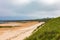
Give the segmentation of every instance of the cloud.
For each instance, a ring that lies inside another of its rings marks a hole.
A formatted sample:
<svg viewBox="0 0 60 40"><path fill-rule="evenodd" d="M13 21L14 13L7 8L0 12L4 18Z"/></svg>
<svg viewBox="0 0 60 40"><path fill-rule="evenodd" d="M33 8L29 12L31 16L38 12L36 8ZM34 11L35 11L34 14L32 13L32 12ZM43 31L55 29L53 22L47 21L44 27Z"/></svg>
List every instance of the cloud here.
<svg viewBox="0 0 60 40"><path fill-rule="evenodd" d="M55 10L53 11L38 11L30 13L26 15L27 14L23 14L27 16L27 17L31 17L35 19L38 18L36 19L41 18L52 17L56 17L60 16L60 10Z"/></svg>
<svg viewBox="0 0 60 40"><path fill-rule="evenodd" d="M38 3L41 3L47 5L52 5L57 3L60 2L60 0L38 0Z"/></svg>
<svg viewBox="0 0 60 40"><path fill-rule="evenodd" d="M19 6L18 8L14 8L14 12L19 13L26 14L33 13L37 11L48 11L46 12L51 11L60 10L59 8L60 8L58 4L58 7L56 3L56 5L48 5L50 6L39 4L37 2L33 2L21 8Z"/></svg>
<svg viewBox="0 0 60 40"><path fill-rule="evenodd" d="M32 1L30 0L11 0L11 3L14 5L23 5L28 4Z"/></svg>
<svg viewBox="0 0 60 40"><path fill-rule="evenodd" d="M7 19L11 18L9 19L34 19L38 18L51 17L55 17L60 16L60 1L58 0L48 0L50 1L46 0L32 0L34 1L30 0L12 0L6 1L8 0L3 1L5 0L0 0L0 18L1 18L5 19L6 16L6 20ZM50 2L50 3L49 4L49 2ZM51 2L52 2L52 3L51 4Z"/></svg>

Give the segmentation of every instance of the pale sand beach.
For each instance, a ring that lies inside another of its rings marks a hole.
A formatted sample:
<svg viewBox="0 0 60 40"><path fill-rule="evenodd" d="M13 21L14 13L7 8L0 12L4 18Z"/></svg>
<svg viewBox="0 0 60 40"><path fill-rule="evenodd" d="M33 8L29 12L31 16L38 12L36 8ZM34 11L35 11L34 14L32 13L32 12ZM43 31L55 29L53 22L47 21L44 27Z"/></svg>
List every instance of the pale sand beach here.
<svg viewBox="0 0 60 40"><path fill-rule="evenodd" d="M23 24L21 23L20 22L21 26L20 24L21 27L8 28L0 28L0 40L22 40L27 37L31 35L34 30L40 25L44 23L45 22L39 22L41 23L37 22L30 22L26 23ZM19 23L18 24L19 26Z"/></svg>

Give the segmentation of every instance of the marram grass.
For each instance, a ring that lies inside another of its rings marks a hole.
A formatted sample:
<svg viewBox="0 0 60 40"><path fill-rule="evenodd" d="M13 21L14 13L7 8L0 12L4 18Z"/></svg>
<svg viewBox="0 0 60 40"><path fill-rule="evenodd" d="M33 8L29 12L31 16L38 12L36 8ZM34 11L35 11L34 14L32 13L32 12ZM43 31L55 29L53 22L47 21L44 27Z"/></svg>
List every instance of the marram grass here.
<svg viewBox="0 0 60 40"><path fill-rule="evenodd" d="M39 26L43 28L37 29L39 30L34 33L32 33L32 35L24 39L25 40L60 40L60 17L56 18L54 18L45 23L44 26Z"/></svg>

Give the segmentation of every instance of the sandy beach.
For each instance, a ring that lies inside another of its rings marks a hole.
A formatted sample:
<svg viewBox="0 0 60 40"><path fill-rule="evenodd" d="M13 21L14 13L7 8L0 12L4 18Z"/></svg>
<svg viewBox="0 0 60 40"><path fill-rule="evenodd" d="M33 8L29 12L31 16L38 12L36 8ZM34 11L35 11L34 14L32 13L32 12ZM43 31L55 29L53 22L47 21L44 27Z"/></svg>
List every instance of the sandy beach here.
<svg viewBox="0 0 60 40"><path fill-rule="evenodd" d="M28 26L28 23L22 24L22 27L9 28L3 28L1 29L0 27L0 40L22 40L27 37L31 35L34 30L40 25L44 23L45 22L39 22L41 23L35 22L30 23ZM21 26L21 25L20 24L20 26ZM26 26L25 27L25 25L26 25Z"/></svg>

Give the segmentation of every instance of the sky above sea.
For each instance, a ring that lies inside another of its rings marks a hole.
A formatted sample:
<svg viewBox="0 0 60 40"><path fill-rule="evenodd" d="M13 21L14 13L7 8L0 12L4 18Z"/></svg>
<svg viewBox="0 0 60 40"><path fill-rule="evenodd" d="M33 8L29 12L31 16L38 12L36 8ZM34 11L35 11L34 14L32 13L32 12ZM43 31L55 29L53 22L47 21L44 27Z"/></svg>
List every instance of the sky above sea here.
<svg viewBox="0 0 60 40"><path fill-rule="evenodd" d="M49 17L56 17L60 16L60 0L0 0L0 20L19 20L32 19L37 19Z"/></svg>

